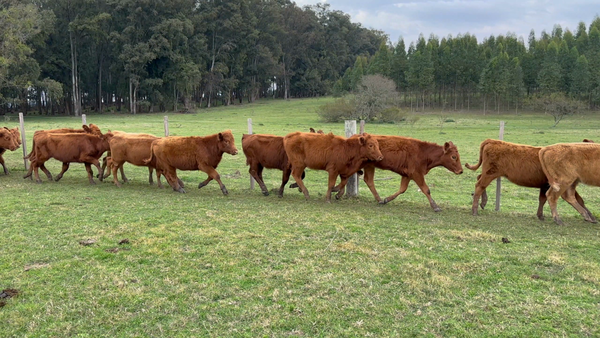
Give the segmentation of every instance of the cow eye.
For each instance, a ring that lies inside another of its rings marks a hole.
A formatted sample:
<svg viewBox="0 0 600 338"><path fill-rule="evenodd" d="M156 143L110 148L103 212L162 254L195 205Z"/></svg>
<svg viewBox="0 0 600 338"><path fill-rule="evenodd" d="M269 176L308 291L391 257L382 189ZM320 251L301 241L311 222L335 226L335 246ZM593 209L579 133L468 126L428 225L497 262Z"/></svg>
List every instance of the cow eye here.
<svg viewBox="0 0 600 338"><path fill-rule="evenodd" d="M458 158L456 156L452 156L452 160L456 160Z"/></svg>

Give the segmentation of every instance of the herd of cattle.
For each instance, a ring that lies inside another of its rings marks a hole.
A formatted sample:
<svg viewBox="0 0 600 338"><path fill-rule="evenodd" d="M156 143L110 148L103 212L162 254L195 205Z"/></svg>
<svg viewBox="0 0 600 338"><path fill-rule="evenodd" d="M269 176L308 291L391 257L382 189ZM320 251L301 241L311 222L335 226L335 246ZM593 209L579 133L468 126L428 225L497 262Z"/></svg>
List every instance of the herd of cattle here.
<svg viewBox="0 0 600 338"><path fill-rule="evenodd" d="M324 170L329 173L326 200L330 201L332 192L337 192L336 199L342 198L349 177L362 170L366 184L378 202L384 204L391 201L406 191L410 180L414 181L426 196L434 211L440 211L425 181L425 175L434 167L442 166L458 175L463 172L457 147L451 142L440 145L407 137L382 135L360 134L347 138L320 131L316 132L311 128L311 133L295 132L282 136L258 134L243 134L242 146L250 174L258 183L264 195L270 194L262 178L263 169L280 169L283 173L282 182L278 192L279 197L283 196L284 188L291 175L306 199L310 196L303 182L305 168ZM199 184L198 189L203 187L213 180L217 180L224 195L229 194L216 170L225 152L234 156L238 153L231 130L212 135L183 137L179 136L159 137L150 134L109 131L103 134L98 126L91 124L80 129L39 130L34 133L32 150L25 158L30 161L30 168L24 178L34 175L37 182L42 183L37 170L41 169L51 181L52 175L45 166L45 162L53 158L63 163L62 170L54 180L59 181L72 162L84 163L90 184L95 184L91 164L97 167L101 181L112 173L114 184L120 187L117 175L120 170L123 181L128 181L122 169L125 162L149 168L149 183L153 183L152 175L155 170L158 186L162 187L160 178L163 174L170 186L176 191L184 193L184 184L177 176L176 170L199 170L207 173L208 178ZM517 185L540 189L537 217L543 221L543 206L548 200L555 223L562 224L557 212L557 200L561 197L579 211L586 221L597 223L576 189L579 182L600 187L600 145L586 139L581 143L567 143L538 147L487 139L480 144L479 162L475 165L464 164L469 170L476 170L482 166L482 174L478 175L473 198L472 213L477 216L479 199L483 209L487 202L486 188L495 178L504 177ZM375 168L392 171L402 176L399 190L391 196L381 199L374 185ZM8 174L2 155L7 149L13 151L19 148L22 140L18 128L9 129L5 127L0 130L0 163ZM101 167L99 159L108 151ZM342 181L336 186L338 175ZM109 172L103 173L108 166Z"/></svg>

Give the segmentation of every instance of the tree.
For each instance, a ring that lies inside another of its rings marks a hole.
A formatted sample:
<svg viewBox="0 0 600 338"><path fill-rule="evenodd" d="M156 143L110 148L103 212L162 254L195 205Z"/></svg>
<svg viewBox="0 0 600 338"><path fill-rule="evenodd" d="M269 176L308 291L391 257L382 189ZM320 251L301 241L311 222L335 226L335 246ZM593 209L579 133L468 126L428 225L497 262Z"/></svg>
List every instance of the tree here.
<svg viewBox="0 0 600 338"><path fill-rule="evenodd" d="M377 74L388 77L390 75L391 61L391 57L389 49L386 42L382 42L379 49L370 61L366 73L370 75L374 75Z"/></svg>
<svg viewBox="0 0 600 338"><path fill-rule="evenodd" d="M561 93L551 93L537 98L534 103L538 108L553 116L554 122L552 127L556 127L558 123L567 117L579 113L584 108L584 104L580 101L572 99Z"/></svg>
<svg viewBox="0 0 600 338"><path fill-rule="evenodd" d="M590 87L591 81L590 77L589 65L587 59L585 55L581 55L577 60L572 74L572 80L571 84L570 91L574 97L579 99L588 98L590 91Z"/></svg>
<svg viewBox="0 0 600 338"><path fill-rule="evenodd" d="M546 95L559 92L561 85L561 78L562 70L560 65L558 62L558 52L557 45L552 41L548 46L545 58L540 71L538 75L538 81L542 95Z"/></svg>
<svg viewBox="0 0 600 338"><path fill-rule="evenodd" d="M355 97L355 111L353 118L360 120L370 121L376 119L380 116L381 112L395 104L398 97L398 93L394 81L377 73L376 75L367 75L363 77L356 90Z"/></svg>
<svg viewBox="0 0 600 338"><path fill-rule="evenodd" d="M400 38L393 50L393 53L391 57L390 73L390 77L394 80L398 89L402 90L406 90L407 85L406 74L408 70L408 63L406 50L405 44L403 38Z"/></svg>

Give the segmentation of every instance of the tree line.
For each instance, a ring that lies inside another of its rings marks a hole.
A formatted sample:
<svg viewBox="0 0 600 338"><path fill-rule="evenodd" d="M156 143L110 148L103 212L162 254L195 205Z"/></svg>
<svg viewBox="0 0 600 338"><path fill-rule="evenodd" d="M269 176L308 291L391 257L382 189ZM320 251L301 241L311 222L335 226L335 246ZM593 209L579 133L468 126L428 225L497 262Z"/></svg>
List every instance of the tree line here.
<svg viewBox="0 0 600 338"><path fill-rule="evenodd" d="M402 37L396 44L383 43L372 57L358 56L354 63L334 85L333 92L338 95L356 90L363 76L378 74L391 78L404 98L403 105L419 110L425 108L469 109L473 107L485 110L518 110L519 105L539 97L560 97L567 100L584 101L592 110L600 105L600 18L596 17L588 28L584 22L580 22L575 33L564 29L559 25L555 25L551 33L543 31L538 39L532 29L527 44L513 34L491 36L479 43L474 35L467 34L440 38L432 34L427 40L421 35L417 41L410 44L408 50Z"/></svg>
<svg viewBox="0 0 600 338"><path fill-rule="evenodd" d="M597 108L600 102L600 19L596 18L589 26L581 21L575 33L555 25L551 33L542 32L538 38L532 30L527 43L511 34L490 37L478 43L476 36L468 34L439 38L433 34L426 40L422 35L407 48L403 38L393 45L384 33L351 22L350 16L325 4L301 7L289 0L182 0L160 1L134 0L0 0L0 114L17 111L41 114L64 114L79 115L82 111L127 110L133 113L170 110L181 110L254 101L259 98L310 97L333 94L340 95L354 91L364 75L378 74L391 78L403 96L402 104L417 109L431 108L500 110L515 109L534 96L556 94L583 101L591 108Z"/></svg>
<svg viewBox="0 0 600 338"><path fill-rule="evenodd" d="M365 28L350 21L350 16L321 4L302 8L288 0L181 0L159 1L135 0L1 0L0 5L0 112L21 111L43 114L64 113L78 115L84 110L102 111L108 108L136 112L189 109L195 106L207 107L254 101L262 97L286 98L326 95L358 55L373 55L386 36L380 31Z"/></svg>

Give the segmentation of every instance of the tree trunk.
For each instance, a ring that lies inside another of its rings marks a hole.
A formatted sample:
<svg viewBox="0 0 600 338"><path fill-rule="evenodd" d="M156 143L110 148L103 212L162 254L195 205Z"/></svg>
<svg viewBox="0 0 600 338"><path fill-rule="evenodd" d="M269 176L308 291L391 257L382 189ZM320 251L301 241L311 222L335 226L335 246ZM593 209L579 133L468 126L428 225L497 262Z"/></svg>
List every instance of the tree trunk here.
<svg viewBox="0 0 600 338"><path fill-rule="evenodd" d="M76 116L80 116L81 112L81 99L79 94L79 90L78 79L79 79L78 72L77 54L76 47L76 42L72 31L70 31L69 34L71 52L72 70L71 68L72 74L72 90L73 94L72 94L74 114Z"/></svg>

